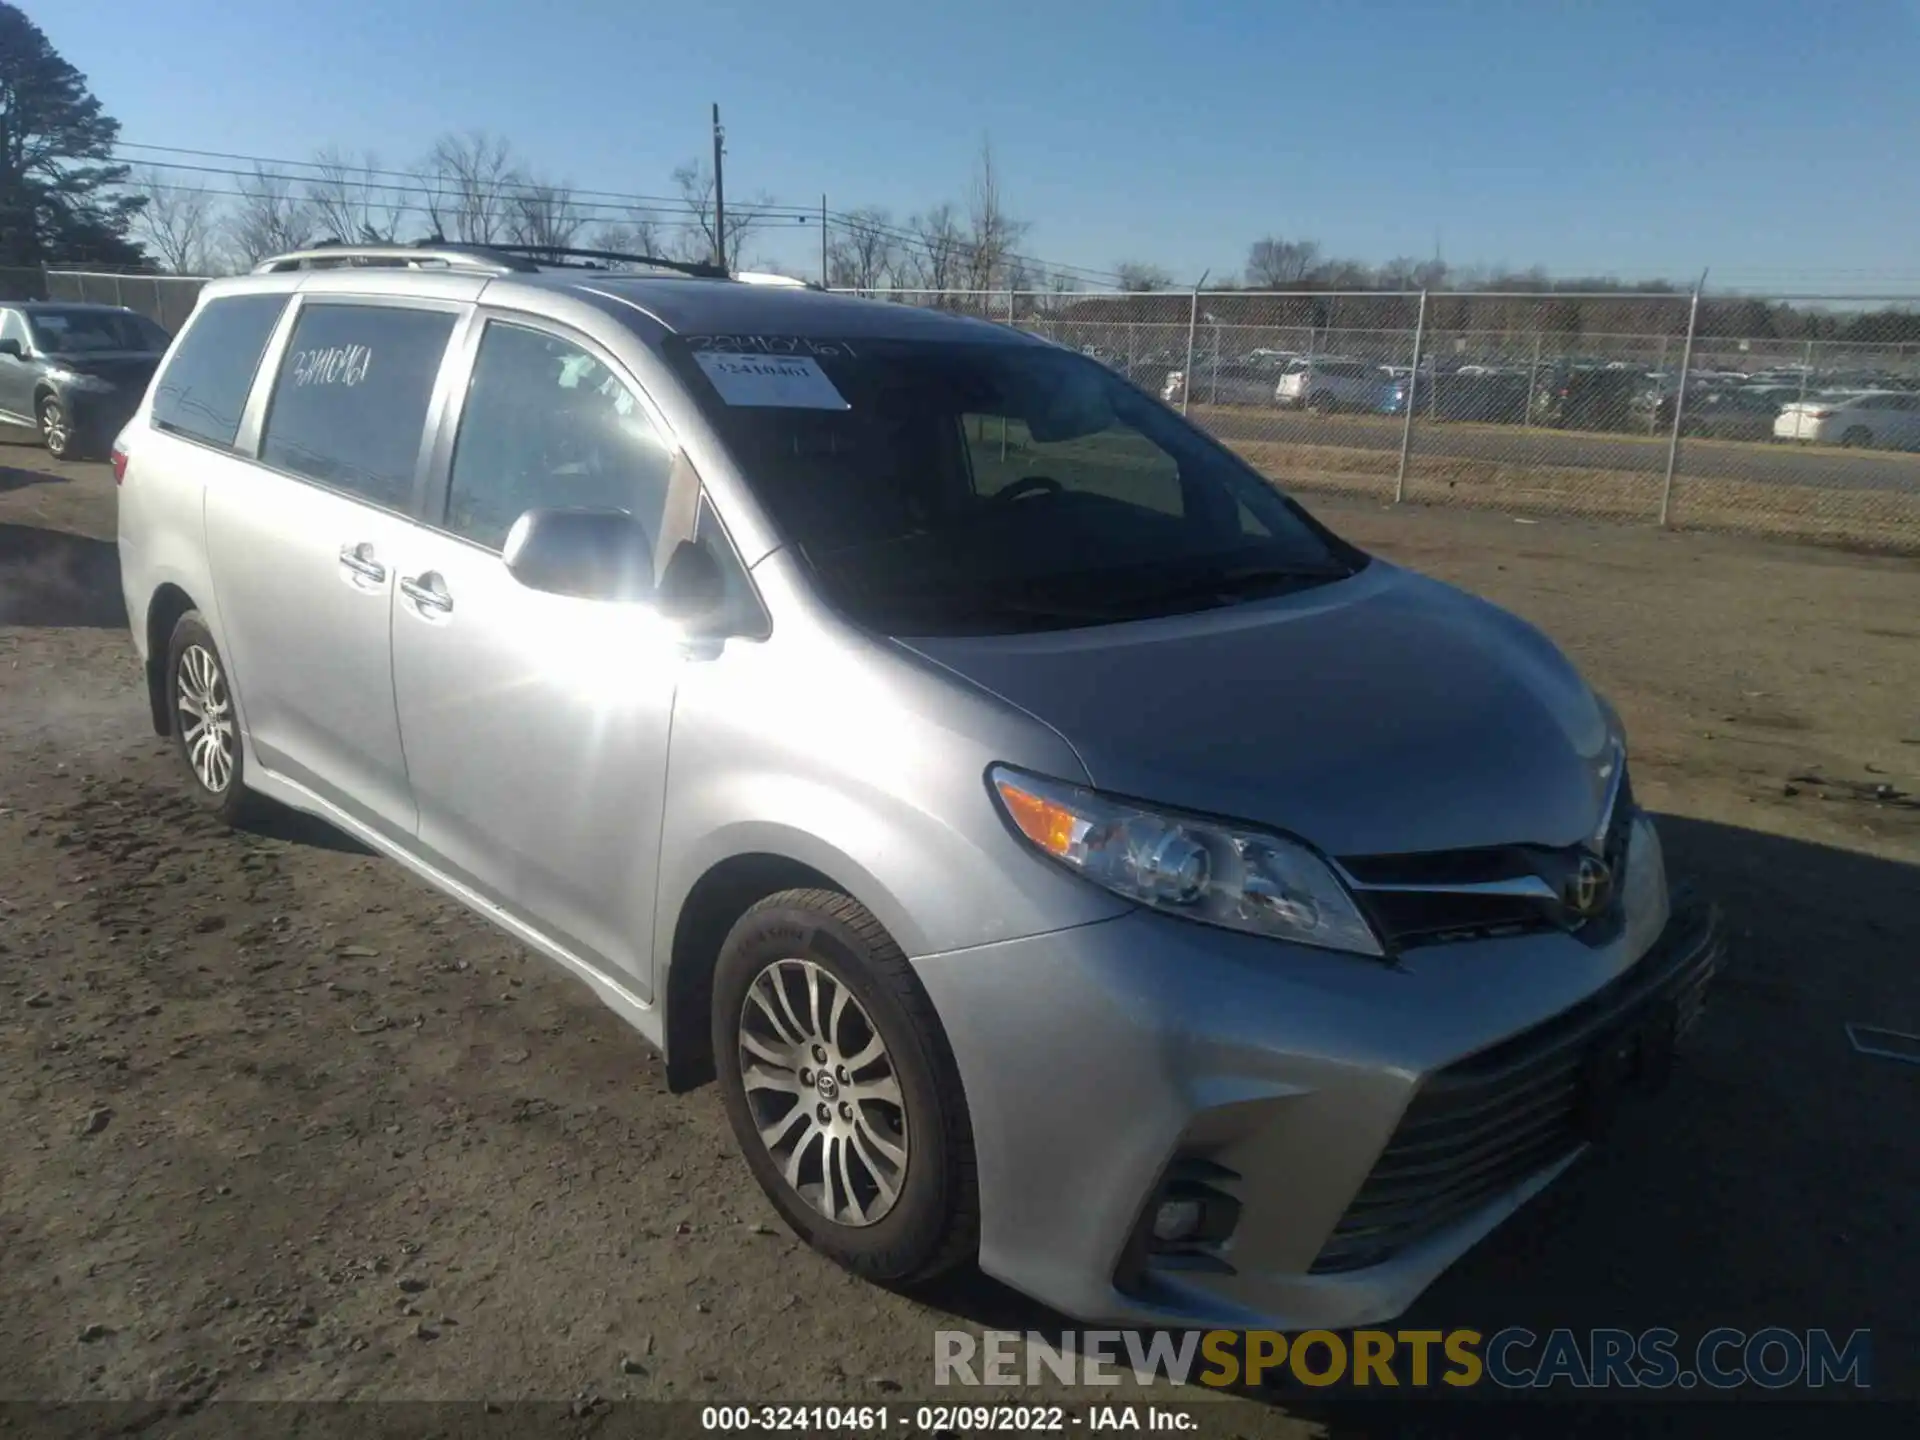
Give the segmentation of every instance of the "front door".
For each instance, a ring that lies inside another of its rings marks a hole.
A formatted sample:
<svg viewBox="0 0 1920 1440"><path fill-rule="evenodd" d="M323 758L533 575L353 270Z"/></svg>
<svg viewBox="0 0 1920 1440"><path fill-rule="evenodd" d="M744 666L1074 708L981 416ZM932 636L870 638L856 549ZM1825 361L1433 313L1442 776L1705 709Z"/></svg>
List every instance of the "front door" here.
<svg viewBox="0 0 1920 1440"><path fill-rule="evenodd" d="M397 839L411 836L414 817L394 703L390 638L396 581L409 538L429 404L459 310L441 305L308 300L297 314L272 391L255 465L210 466L205 506L208 547L226 642L255 755L264 767L300 784L361 822Z"/></svg>
<svg viewBox="0 0 1920 1440"><path fill-rule="evenodd" d="M688 475L645 401L607 356L581 339L529 323L494 318L481 330L454 441L438 531L423 531L403 552L393 627L393 671L406 763L418 812L417 846L424 858L645 998L651 994L651 933L669 730L682 655L674 638L644 605L590 601L532 591L513 579L499 555L511 524L534 507L619 508L632 514L654 538L657 557L669 547L669 481Z"/></svg>

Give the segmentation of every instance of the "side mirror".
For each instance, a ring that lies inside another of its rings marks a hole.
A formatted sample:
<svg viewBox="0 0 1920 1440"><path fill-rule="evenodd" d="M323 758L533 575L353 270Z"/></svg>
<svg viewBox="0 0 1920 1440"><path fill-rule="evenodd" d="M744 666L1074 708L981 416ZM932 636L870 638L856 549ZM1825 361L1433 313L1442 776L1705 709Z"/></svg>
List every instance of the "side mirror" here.
<svg viewBox="0 0 1920 1440"><path fill-rule="evenodd" d="M609 510L538 508L523 513L510 530L501 556L508 570L522 584L539 591L599 601L640 601L654 594L650 541L644 529L625 512Z"/></svg>
<svg viewBox="0 0 1920 1440"><path fill-rule="evenodd" d="M24 360L25 357L22 346L19 340L9 337L0 340L0 355L6 355L18 360Z"/></svg>
<svg viewBox="0 0 1920 1440"><path fill-rule="evenodd" d="M655 593L658 613L664 618L685 624L696 624L714 617L723 607L726 600L724 575L708 547L684 539L677 546L669 561Z"/></svg>

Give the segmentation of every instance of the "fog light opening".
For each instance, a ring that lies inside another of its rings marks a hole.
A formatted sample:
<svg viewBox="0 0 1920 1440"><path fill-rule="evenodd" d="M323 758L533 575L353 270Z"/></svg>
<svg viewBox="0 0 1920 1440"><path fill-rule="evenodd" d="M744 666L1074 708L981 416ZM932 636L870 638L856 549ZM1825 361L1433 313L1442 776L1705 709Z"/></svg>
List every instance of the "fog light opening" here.
<svg viewBox="0 0 1920 1440"><path fill-rule="evenodd" d="M1189 1180L1176 1179L1165 1185L1147 1209L1145 1243L1149 1252L1159 1256L1186 1255L1213 1251L1231 1237L1239 1219L1240 1207L1238 1200L1216 1188Z"/></svg>
<svg viewBox="0 0 1920 1440"><path fill-rule="evenodd" d="M1205 1215L1204 1206L1198 1198L1164 1198L1155 1208L1151 1229L1153 1240L1163 1243L1175 1243L1192 1240L1199 1234Z"/></svg>

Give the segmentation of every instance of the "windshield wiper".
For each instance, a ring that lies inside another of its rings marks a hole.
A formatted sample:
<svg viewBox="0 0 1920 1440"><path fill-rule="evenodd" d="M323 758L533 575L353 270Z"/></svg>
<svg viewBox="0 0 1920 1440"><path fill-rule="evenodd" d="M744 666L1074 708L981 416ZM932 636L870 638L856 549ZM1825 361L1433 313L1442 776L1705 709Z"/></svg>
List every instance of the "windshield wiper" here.
<svg viewBox="0 0 1920 1440"><path fill-rule="evenodd" d="M1341 566L1296 566L1244 565L1186 577L1168 586L1140 595L1140 603L1152 605L1184 602L1190 600L1212 600L1220 604L1229 604L1266 597L1350 577L1353 571Z"/></svg>
<svg viewBox="0 0 1920 1440"><path fill-rule="evenodd" d="M1126 612L1028 601L1013 597L900 596L890 597L898 608L894 627L910 633L919 622L938 628L970 625L977 622L1009 622L1023 629L1064 629L1115 623L1135 617ZM906 618L924 614L924 622Z"/></svg>

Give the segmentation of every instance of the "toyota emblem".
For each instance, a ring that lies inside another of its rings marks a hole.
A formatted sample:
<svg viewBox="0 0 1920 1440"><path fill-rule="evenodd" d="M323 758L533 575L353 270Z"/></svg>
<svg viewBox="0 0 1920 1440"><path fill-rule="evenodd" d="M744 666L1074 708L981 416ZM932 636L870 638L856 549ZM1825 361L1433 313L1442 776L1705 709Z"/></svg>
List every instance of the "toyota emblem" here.
<svg viewBox="0 0 1920 1440"><path fill-rule="evenodd" d="M1607 908L1613 888L1613 874L1603 860L1590 854L1583 854L1563 886L1562 900L1567 909L1575 916L1583 920L1599 915Z"/></svg>

